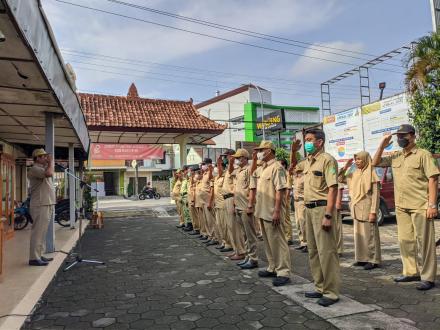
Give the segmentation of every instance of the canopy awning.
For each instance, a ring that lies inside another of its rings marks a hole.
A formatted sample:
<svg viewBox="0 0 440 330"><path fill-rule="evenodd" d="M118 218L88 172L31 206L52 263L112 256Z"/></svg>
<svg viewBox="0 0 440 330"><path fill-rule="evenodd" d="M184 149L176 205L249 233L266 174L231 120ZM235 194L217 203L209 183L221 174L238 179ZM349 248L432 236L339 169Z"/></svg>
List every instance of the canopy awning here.
<svg viewBox="0 0 440 330"><path fill-rule="evenodd" d="M85 119L77 96L74 89L74 83L67 73L49 24L42 9L40 1L18 0L0 0L0 30L6 39L0 45L0 138L8 142L29 145L45 145L45 117L47 112L53 113L55 117L55 146L66 148L70 142L77 148L88 152L90 140Z"/></svg>

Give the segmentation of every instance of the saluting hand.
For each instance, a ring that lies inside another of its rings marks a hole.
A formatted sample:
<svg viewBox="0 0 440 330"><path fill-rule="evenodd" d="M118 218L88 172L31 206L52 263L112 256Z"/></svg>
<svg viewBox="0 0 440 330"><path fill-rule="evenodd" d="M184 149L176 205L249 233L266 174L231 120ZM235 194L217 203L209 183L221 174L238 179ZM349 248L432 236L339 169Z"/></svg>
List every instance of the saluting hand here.
<svg viewBox="0 0 440 330"><path fill-rule="evenodd" d="M348 160L344 167L344 170L348 170L352 165L353 164L353 160L352 158Z"/></svg>
<svg viewBox="0 0 440 330"><path fill-rule="evenodd" d="M380 147L383 149L384 149L393 143L391 140L392 139L392 135L387 135L383 137L381 141Z"/></svg>
<svg viewBox="0 0 440 330"><path fill-rule="evenodd" d="M298 152L301 148L302 144L300 140L298 139L294 141L291 146L291 152L294 153Z"/></svg>

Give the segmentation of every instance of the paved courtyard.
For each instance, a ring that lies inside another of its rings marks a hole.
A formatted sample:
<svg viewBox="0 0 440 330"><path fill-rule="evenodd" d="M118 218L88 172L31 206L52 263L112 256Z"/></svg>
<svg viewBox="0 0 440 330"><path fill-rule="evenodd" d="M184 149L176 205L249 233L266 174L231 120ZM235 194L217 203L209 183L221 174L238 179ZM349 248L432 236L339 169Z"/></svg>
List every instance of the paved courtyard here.
<svg viewBox="0 0 440 330"><path fill-rule="evenodd" d="M199 241L175 228L176 217L131 217L108 219L103 230L88 230L83 239L84 257L106 261L105 266L81 265L68 272L60 272L46 291L31 320L24 325L22 329L194 329L260 329L271 328L294 329L440 329L440 290L436 288L428 292L417 292L414 283L396 285L392 280L393 276L400 274L401 266L396 234L395 220L391 219L380 228L384 263L381 268L367 271L352 267L353 253L352 224L348 220L344 225L344 254L341 259L343 288L341 303L326 309L303 300L303 292L311 278L308 266L307 255L291 249L294 274L292 285L275 290L267 282L259 280L255 271L239 271L237 267L214 249L202 246ZM265 259L261 243L258 250ZM440 233L439 222L436 221L437 232Z"/></svg>

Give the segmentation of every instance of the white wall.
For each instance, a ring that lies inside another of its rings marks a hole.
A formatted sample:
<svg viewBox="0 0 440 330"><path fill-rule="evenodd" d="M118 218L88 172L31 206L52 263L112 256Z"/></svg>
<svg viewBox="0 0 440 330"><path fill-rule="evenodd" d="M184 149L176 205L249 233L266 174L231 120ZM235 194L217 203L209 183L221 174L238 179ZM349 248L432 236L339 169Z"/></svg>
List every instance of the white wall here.
<svg viewBox="0 0 440 330"><path fill-rule="evenodd" d="M252 88L241 93L208 105L199 109L198 109L201 114L221 124L228 124L229 127L220 135L212 139L217 143L213 148L235 148L235 141L244 141L245 138L244 123L232 124L228 123L229 120L240 116L244 116L244 104L250 102L260 103L260 96L257 90ZM261 90L264 103L271 104L272 100L270 91Z"/></svg>

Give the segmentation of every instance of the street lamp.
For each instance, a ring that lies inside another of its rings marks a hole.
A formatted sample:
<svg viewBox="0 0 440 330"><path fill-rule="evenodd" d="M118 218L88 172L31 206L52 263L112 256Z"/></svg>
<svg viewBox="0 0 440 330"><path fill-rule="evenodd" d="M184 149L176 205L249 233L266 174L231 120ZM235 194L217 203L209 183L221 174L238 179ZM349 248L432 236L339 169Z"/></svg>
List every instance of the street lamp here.
<svg viewBox="0 0 440 330"><path fill-rule="evenodd" d="M260 88L258 86L251 84L250 85L250 86L256 88L258 92L260 97L260 102L262 110L262 124L263 140L265 140L265 126L264 121L265 113L263 101L262 94Z"/></svg>
<svg viewBox="0 0 440 330"><path fill-rule="evenodd" d="M386 84L385 82L381 82L380 84L379 82L380 96L380 100L384 99L383 98L383 94L385 87L386 89Z"/></svg>

